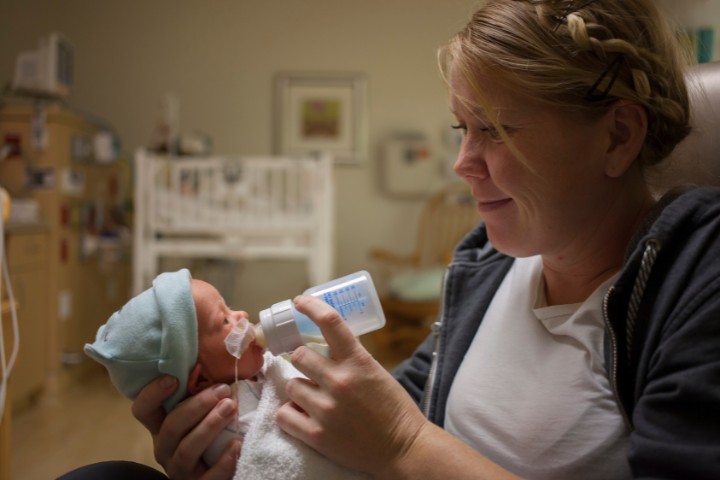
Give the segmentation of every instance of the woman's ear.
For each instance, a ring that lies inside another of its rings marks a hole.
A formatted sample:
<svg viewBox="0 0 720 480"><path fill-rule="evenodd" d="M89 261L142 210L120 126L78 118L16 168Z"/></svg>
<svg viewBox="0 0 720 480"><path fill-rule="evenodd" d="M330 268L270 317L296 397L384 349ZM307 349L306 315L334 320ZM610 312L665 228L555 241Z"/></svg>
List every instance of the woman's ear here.
<svg viewBox="0 0 720 480"><path fill-rule="evenodd" d="M200 362L197 362L191 371L188 380L187 385L187 389L189 394L194 395L198 393L208 387L212 384L204 373L203 368Z"/></svg>
<svg viewBox="0 0 720 480"><path fill-rule="evenodd" d="M627 101L617 101L608 112L610 125L610 143L607 153L605 168L606 175L612 178L622 177L637 158L643 146L647 133L648 121L647 112L642 105Z"/></svg>

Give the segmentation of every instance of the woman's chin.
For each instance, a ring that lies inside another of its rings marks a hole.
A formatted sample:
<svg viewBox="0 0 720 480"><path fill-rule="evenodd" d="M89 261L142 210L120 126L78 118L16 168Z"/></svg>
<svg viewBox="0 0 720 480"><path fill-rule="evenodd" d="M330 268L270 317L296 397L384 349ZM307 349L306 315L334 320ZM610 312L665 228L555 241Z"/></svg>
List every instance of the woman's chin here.
<svg viewBox="0 0 720 480"><path fill-rule="evenodd" d="M489 241L496 250L506 255L517 258L527 257L535 255L538 253L536 248L529 239L530 235L527 229L523 228L511 228L507 226L499 226L486 223L486 227Z"/></svg>

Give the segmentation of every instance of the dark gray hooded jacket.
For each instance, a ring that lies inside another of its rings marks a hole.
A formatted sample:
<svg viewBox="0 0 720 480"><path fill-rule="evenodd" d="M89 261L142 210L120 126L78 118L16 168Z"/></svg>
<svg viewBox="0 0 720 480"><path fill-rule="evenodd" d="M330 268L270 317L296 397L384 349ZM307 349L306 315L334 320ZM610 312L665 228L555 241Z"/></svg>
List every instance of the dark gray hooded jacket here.
<svg viewBox="0 0 720 480"><path fill-rule="evenodd" d="M621 275L605 296L602 307L606 328L606 369L620 409L632 431L628 458L635 478L720 478L720 188L685 188L666 194L631 241ZM453 380L493 297L513 261L489 245L485 225L481 224L459 244L445 277L441 316L434 326L435 335L431 335L410 358L397 367L393 374L423 409L429 419L440 426L444 425L446 402Z"/></svg>

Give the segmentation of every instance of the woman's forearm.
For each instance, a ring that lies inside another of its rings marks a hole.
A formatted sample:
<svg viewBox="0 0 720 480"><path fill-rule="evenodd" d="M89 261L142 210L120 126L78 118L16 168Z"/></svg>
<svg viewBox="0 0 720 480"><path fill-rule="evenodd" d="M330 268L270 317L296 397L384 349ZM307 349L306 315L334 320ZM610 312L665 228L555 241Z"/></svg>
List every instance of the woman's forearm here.
<svg viewBox="0 0 720 480"><path fill-rule="evenodd" d="M515 479L519 478L491 461L458 439L434 424L428 422L418 434L414 442L386 471L379 472L374 476L379 480L408 480L421 478L425 480L444 480L450 478L454 480L507 479Z"/></svg>

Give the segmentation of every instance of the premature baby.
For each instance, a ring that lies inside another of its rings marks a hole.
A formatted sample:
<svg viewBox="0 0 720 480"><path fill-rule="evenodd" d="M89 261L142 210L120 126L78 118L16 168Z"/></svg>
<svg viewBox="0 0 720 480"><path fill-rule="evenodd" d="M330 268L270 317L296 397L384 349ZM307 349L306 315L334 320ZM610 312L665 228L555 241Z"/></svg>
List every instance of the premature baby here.
<svg viewBox="0 0 720 480"><path fill-rule="evenodd" d="M218 383L232 384L238 405L238 420L230 425L202 455L207 464L214 464L233 438L245 438L235 478L251 479L256 478L367 478L332 463L307 446L285 434L274 424L274 413L287 399L283 386L288 379L301 375L290 363L263 350L255 341L255 334L246 312L231 310L215 287L206 282L192 278L187 268L174 272L160 274L153 282L152 287L132 299L110 317L107 323L99 328L94 343L85 345L85 352L92 358L105 366L113 383L124 396L133 400L146 384L163 374L173 375L179 382L178 390L163 404L168 412L186 397Z"/></svg>

